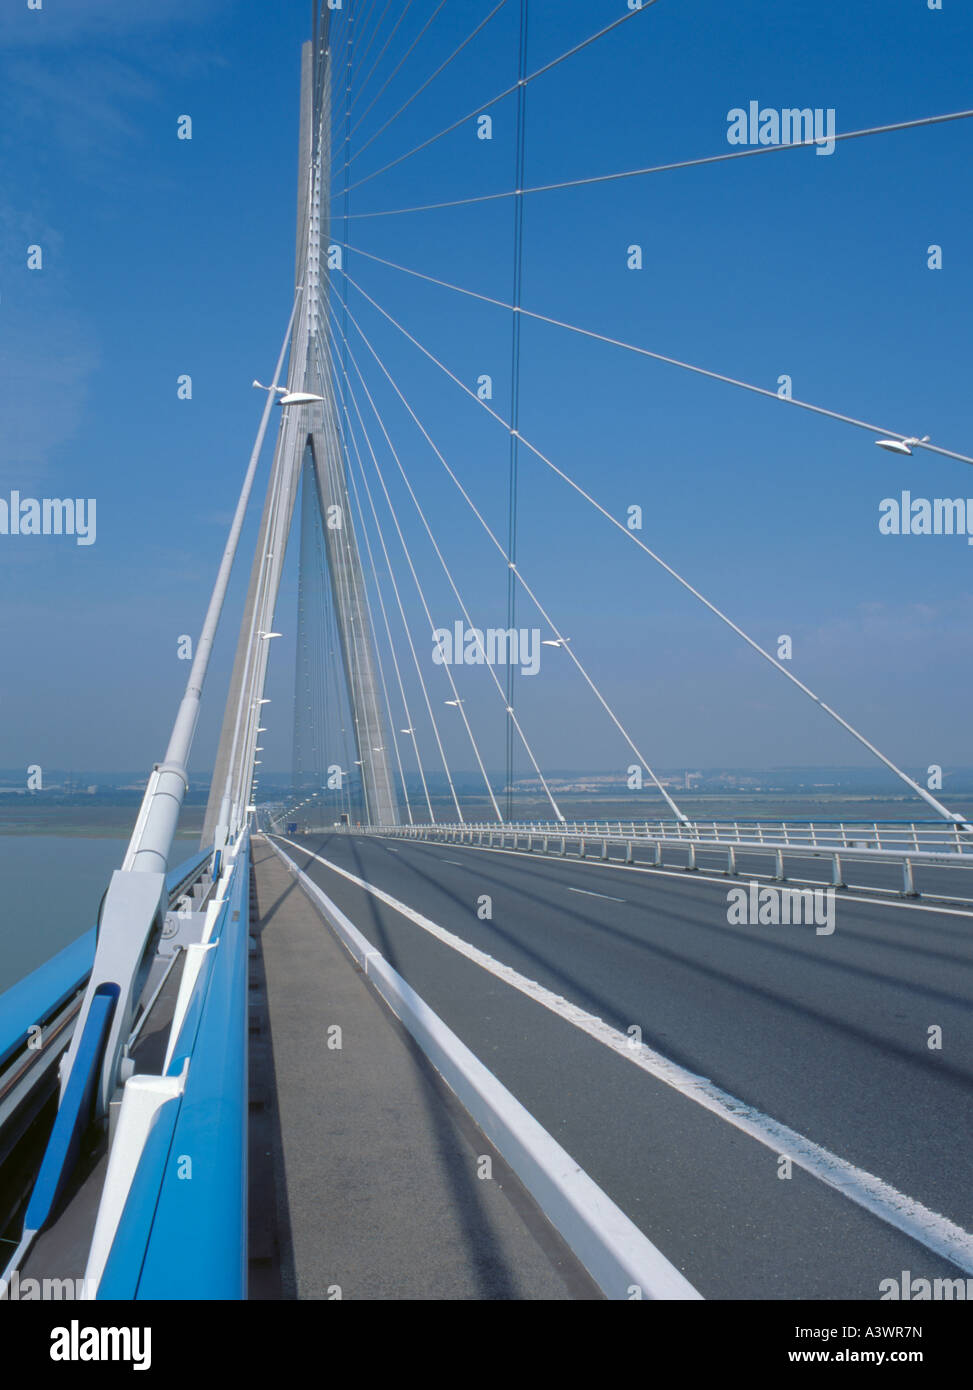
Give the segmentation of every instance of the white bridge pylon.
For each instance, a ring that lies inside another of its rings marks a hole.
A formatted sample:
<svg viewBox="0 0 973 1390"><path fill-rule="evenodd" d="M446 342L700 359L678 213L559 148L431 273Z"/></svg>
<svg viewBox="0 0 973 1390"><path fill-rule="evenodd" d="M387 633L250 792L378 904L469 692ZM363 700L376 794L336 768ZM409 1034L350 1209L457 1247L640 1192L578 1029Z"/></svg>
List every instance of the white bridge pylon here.
<svg viewBox="0 0 973 1390"><path fill-rule="evenodd" d="M251 799L253 771L271 630L301 471L307 458L313 470L321 512L332 598L362 786L364 817L371 824L398 824L400 816L376 669L374 636L349 495L345 463L335 424L337 417L332 381L322 365L329 357L319 338L327 318L327 280L320 275L322 224L328 204L330 155L330 76L323 34L302 49L302 71L296 273L298 303L287 373L287 393L313 396L311 403L284 404L252 569L201 841L204 846L220 842L239 827Z"/></svg>

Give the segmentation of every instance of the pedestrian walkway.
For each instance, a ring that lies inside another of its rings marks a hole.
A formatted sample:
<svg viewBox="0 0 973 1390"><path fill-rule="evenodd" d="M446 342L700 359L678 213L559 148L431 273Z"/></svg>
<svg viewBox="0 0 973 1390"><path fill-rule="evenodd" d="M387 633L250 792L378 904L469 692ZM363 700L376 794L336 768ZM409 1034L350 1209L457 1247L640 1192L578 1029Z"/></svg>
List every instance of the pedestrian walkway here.
<svg viewBox="0 0 973 1390"><path fill-rule="evenodd" d="M602 1295L524 1188L345 951L317 910L261 837L253 844L252 930L257 943L251 957L251 1185L250 1296L310 1299L598 1299ZM480 1178L487 1157L493 1176Z"/></svg>

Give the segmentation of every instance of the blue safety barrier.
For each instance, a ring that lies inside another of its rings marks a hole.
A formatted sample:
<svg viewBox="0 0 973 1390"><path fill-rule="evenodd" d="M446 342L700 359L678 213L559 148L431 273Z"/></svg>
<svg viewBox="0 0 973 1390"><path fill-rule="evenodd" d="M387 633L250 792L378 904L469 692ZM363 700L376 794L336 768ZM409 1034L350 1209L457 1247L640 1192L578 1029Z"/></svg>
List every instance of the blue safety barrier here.
<svg viewBox="0 0 973 1390"><path fill-rule="evenodd" d="M55 1012L84 986L91 969L95 950L96 930L93 926L89 931L0 995L0 1067L24 1045L30 1028Z"/></svg>
<svg viewBox="0 0 973 1390"><path fill-rule="evenodd" d="M99 1288L98 1299L243 1299L247 1288L247 1036L249 911L249 842L243 842L237 855L229 896L211 937L216 943L201 972L168 1071L179 1076L189 1061L185 1090L179 1102L164 1106L145 1148ZM146 1212L152 1217L147 1231Z"/></svg>
<svg viewBox="0 0 973 1390"><path fill-rule="evenodd" d="M126 1202L115 1239L98 1288L98 1299L130 1301L135 1298L150 1233L155 1216L161 1178L170 1150L175 1123L179 1112L180 1099L174 1097L163 1104L157 1112Z"/></svg>

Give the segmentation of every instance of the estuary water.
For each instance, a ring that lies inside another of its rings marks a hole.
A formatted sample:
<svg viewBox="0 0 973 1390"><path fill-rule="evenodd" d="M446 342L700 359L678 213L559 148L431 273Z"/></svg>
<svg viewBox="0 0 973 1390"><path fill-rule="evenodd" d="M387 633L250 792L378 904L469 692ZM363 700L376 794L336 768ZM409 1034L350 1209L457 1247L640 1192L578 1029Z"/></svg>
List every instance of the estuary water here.
<svg viewBox="0 0 973 1390"><path fill-rule="evenodd" d="M102 895L113 870L121 866L128 839L46 835L0 835L0 994L95 924Z"/></svg>

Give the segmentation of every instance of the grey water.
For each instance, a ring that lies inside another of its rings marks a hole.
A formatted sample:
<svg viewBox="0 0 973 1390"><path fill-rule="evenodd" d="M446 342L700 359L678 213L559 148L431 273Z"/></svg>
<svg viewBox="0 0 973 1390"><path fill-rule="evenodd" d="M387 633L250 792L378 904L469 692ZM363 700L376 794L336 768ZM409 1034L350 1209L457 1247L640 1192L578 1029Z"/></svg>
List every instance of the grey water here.
<svg viewBox="0 0 973 1390"><path fill-rule="evenodd" d="M0 994L95 924L100 902L114 869L121 867L128 839L92 838L46 835L26 836L0 835Z"/></svg>

